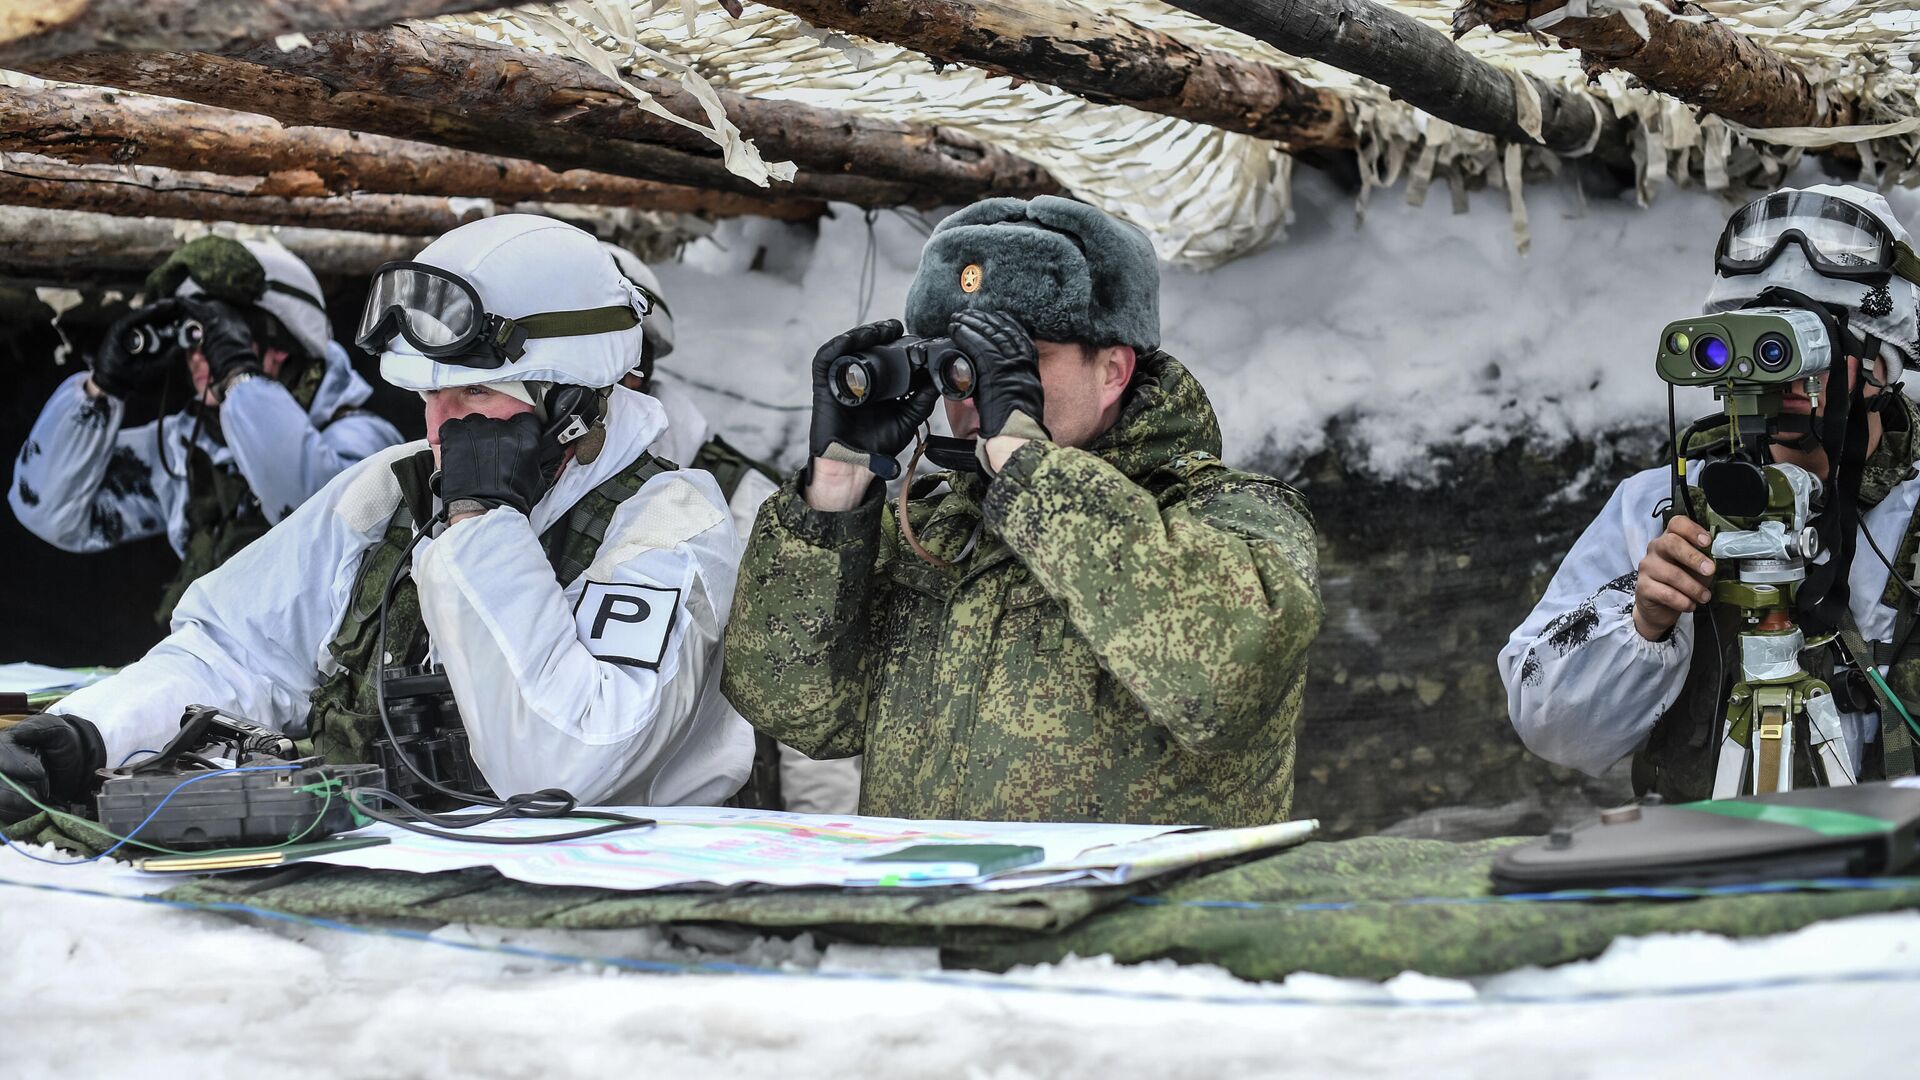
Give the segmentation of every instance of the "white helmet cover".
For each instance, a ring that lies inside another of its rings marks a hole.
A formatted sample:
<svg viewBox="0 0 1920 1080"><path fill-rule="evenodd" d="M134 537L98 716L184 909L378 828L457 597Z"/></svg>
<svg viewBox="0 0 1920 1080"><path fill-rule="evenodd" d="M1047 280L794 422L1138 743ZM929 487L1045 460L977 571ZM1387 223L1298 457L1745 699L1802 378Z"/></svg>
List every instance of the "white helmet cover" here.
<svg viewBox="0 0 1920 1080"><path fill-rule="evenodd" d="M631 251L606 241L600 242L613 258L620 271L632 281L644 287L661 300L644 321L645 338L651 344L653 357L657 360L671 353L674 343L674 332L672 314L667 308L663 291L657 276L646 263Z"/></svg>
<svg viewBox="0 0 1920 1080"><path fill-rule="evenodd" d="M538 215L506 214L462 225L429 244L414 260L459 275L475 289L487 313L518 319L542 313L626 306L644 317L648 303L592 235L572 225ZM530 338L520 359L492 368L476 368L438 361L419 354L403 336L395 335L381 356L381 377L399 388L421 391L468 385L514 382L545 382L601 387L612 386L640 360L644 323L617 332L559 337Z"/></svg>
<svg viewBox="0 0 1920 1080"><path fill-rule="evenodd" d="M302 260L277 241L270 239L245 239L238 242L260 263L267 281L290 287L311 298L321 306L282 291L268 289L254 302L255 306L272 314L314 358L324 358L332 331L324 305L324 294L316 276ZM176 289L175 296L190 297L206 291L189 275Z"/></svg>
<svg viewBox="0 0 1920 1080"><path fill-rule="evenodd" d="M1797 291L1821 302L1845 307L1848 327L1857 335L1877 337L1883 344L1882 355L1889 360L1889 380L1895 380L1920 357L1920 286L1895 274L1883 285L1822 275L1809 263L1799 246L1789 246L1760 273L1737 275L1716 274L1703 309L1709 315L1742 307L1767 288L1777 286ZM1852 186L1823 184L1797 190L1849 201L1879 219L1898 240L1911 246L1913 240L1882 194Z"/></svg>

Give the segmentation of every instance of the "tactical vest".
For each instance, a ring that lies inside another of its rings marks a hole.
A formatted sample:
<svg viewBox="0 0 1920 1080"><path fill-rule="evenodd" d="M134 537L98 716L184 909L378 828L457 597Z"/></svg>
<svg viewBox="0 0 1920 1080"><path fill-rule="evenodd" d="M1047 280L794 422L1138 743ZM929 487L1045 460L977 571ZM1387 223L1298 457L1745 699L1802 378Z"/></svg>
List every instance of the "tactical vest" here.
<svg viewBox="0 0 1920 1080"><path fill-rule="evenodd" d="M781 480L779 473L770 466L749 457L716 434L702 445L689 467L708 472L714 477L726 499L730 502L745 476L756 471L777 485Z"/></svg>
<svg viewBox="0 0 1920 1080"><path fill-rule="evenodd" d="M1632 781L1636 794L1657 793L1668 802L1695 801L1711 798L1726 699L1741 675L1737 612L1721 604L1693 612L1694 647L1682 693L1656 722L1645 745L1632 756ZM1862 663L1889 667L1885 678L1909 713L1920 719L1920 634L1907 635L1919 614L1914 600L1897 579L1902 573L1920 573L1920 507L1919 503L1908 524L1881 601L1896 609L1895 630L1889 642L1861 642L1849 614L1843 638L1851 632L1854 651ZM1915 771L1915 741L1895 708L1868 682L1866 694L1878 703L1880 738L1865 751L1860 780L1911 776ZM1845 662L1833 645L1802 653L1802 663L1829 682L1846 677ZM1796 788L1814 783L1811 754L1801 745L1795 751ZM1904 435L1909 441L1920 437L1913 403L1906 402L1906 429L1890 426L1882 442ZM1723 426L1703 431L1688 449L1725 437ZM1855 558L1874 558L1865 548ZM1717 636L1719 657L1711 647Z"/></svg>
<svg viewBox="0 0 1920 1080"><path fill-rule="evenodd" d="M338 670L324 680L311 696L308 730L313 752L336 764L371 762L370 745L383 734L375 687L387 667L417 662L429 644L415 584L409 575L398 583L387 606L388 659L376 658L382 595L398 561L407 553L416 528L431 519L429 480L433 467L432 451L424 451L392 463L403 494L381 539L365 553L341 625L327 648ZM594 559L617 507L654 477L677 467L644 452L635 462L585 495L540 538L558 582L564 587L584 572Z"/></svg>
<svg viewBox="0 0 1920 1080"><path fill-rule="evenodd" d="M183 509L188 535L179 568L165 588L155 616L163 628L170 625L171 616L187 588L200 577L212 571L262 535L271 527L255 493L237 467L222 468L215 465L208 452L189 442L186 469L187 498ZM324 363L317 361L306 364L298 380L288 388L303 410L309 408L326 374ZM332 420L353 410L341 410Z"/></svg>
<svg viewBox="0 0 1920 1080"><path fill-rule="evenodd" d="M780 748L777 739L756 730L754 759L748 778L740 790L726 804L733 807L779 810L785 806L780 775ZM716 434L702 445L691 464L692 468L706 471L712 474L729 503L748 473L758 472L778 485L780 475L768 465L750 458Z"/></svg>

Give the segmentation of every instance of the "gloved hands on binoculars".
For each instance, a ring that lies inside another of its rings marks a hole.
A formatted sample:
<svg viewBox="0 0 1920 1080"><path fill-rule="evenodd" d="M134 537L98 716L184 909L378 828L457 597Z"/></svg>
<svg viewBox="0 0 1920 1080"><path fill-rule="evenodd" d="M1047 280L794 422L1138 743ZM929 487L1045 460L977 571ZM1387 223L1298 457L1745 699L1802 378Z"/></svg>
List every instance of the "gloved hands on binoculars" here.
<svg viewBox="0 0 1920 1080"><path fill-rule="evenodd" d="M1003 435L1026 439L1051 440L1051 436L1041 420L1044 414L1044 394L1038 367L1038 354L1032 338L1017 320L1004 312L969 310L958 313L950 323L949 336L974 364L976 383L974 402L979 418L979 438L975 454L990 475L998 471L988 459L987 441Z"/></svg>
<svg viewBox="0 0 1920 1080"><path fill-rule="evenodd" d="M201 298L184 298L177 301L187 317L199 323L202 329L198 350L206 359L209 367L209 386L219 388L231 377L244 372L258 374L264 370L249 327L238 309L223 302Z"/></svg>
<svg viewBox="0 0 1920 1080"><path fill-rule="evenodd" d="M829 386L829 370L836 359L896 341L905 333L899 320L886 320L857 327L826 342L816 353L812 361L813 401L809 446L812 456L865 468L883 479L892 479L900 472L896 458L930 416L940 393L924 375L917 375L908 396L893 400L875 400L857 408L841 404Z"/></svg>
<svg viewBox="0 0 1920 1080"><path fill-rule="evenodd" d="M158 386L164 378L169 365L179 360L179 350L161 336L159 329L177 322L183 315L179 300L167 299L129 312L113 322L99 345L92 362L91 377L94 386L103 393L123 399L141 390Z"/></svg>
<svg viewBox="0 0 1920 1080"><path fill-rule="evenodd" d="M127 313L110 326L94 357L91 374L95 388L122 400L134 393L160 385L171 365L178 363L187 340L179 335L183 325L191 323L198 328L193 345L209 362L209 384L217 386L232 375L244 371L259 372L263 369L248 326L239 311L226 303L203 298L168 298Z"/></svg>

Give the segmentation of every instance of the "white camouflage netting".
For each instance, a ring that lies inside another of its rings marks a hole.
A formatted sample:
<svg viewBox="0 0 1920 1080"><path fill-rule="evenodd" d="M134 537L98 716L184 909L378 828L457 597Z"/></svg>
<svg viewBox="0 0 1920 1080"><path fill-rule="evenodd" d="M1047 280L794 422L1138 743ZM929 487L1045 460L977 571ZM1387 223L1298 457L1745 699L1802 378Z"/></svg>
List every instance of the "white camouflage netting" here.
<svg viewBox="0 0 1920 1080"><path fill-rule="evenodd" d="M441 20L482 34L580 58L615 76L624 66L679 79L698 95L711 85L883 117L951 126L1047 167L1072 193L1148 228L1164 258L1183 265L1210 266L1246 253L1282 234L1290 215L1292 159L1269 142L1124 107L1097 105L1046 85L1024 84L958 65L939 70L918 52L814 28L792 15L751 2L737 21L712 0L577 0L571 4ZM1920 178L1920 120L1915 119L1920 16L1892 0L1805 0L1761 6L1717 0L1703 6L1761 42L1801 62L1821 91L1855 99L1863 126L1841 133L1860 147L1870 181L1910 183ZM1450 184L1457 205L1478 181L1509 192L1517 238L1526 244L1525 210L1516 190L1520 176L1556 171L1562 162L1549 151L1499 147L1490 136L1455 128L1390 99L1383 87L1323 64L1293 57L1159 3L1093 1L1080 5L1285 69L1344 98L1360 136L1361 210L1371 188L1408 180L1408 198L1418 202L1436 177ZM1831 141L1835 133L1788 129L1756 140L1671 98L1629 86L1626 76L1610 72L1589 89L1631 121L1643 203L1665 182L1721 190L1776 184L1809 143ZM1462 47L1502 67L1567 87L1588 88L1574 51L1482 29L1463 39ZM737 172L767 182L791 166L766 162L718 117L713 135ZM1393 0L1391 6L1446 31L1456 5L1450 0ZM1638 15L1636 0L1573 0L1573 7Z"/></svg>

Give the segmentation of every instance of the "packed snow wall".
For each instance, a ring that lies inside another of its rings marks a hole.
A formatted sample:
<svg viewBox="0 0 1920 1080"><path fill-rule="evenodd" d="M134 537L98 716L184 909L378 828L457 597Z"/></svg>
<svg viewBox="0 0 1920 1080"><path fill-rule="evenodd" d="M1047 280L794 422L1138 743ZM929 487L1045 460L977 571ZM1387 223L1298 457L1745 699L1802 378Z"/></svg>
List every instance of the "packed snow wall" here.
<svg viewBox="0 0 1920 1080"><path fill-rule="evenodd" d="M1665 423L1665 387L1652 375L1652 348L1663 323L1698 311L1726 204L1711 196L1670 190L1648 209L1564 182L1527 189L1532 251L1516 252L1504 193L1484 190L1457 216L1443 198L1411 208L1398 191L1377 191L1360 223L1351 196L1303 169L1289 238L1254 256L1205 272L1163 267L1164 345L1199 375L1222 418L1228 462L1287 478L1310 496L1319 526L1325 625L1313 653L1295 807L1341 835L1387 829L1425 835L1533 831L1625 792L1620 778L1589 779L1535 760L1512 734L1493 658L1574 539L1620 477L1652 464ZM840 207L817 227L729 221L659 271L675 316L677 347L659 370L687 386L717 428L746 450L795 467L805 453L808 360L818 343L860 321L897 315L932 219ZM157 634L136 578L172 572L163 544L120 556L61 556L5 521L0 550L31 619L0 622L0 658L66 663L125 662ZM72 368L53 365L53 331L16 320L2 329L10 350L0 449L10 461L45 394ZM374 403L411 435L421 430L417 404L393 392ZM328 298L348 326L364 291L344 282ZM1683 416L1707 411L1711 399L1683 400Z"/></svg>

